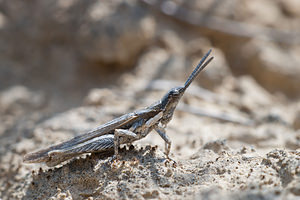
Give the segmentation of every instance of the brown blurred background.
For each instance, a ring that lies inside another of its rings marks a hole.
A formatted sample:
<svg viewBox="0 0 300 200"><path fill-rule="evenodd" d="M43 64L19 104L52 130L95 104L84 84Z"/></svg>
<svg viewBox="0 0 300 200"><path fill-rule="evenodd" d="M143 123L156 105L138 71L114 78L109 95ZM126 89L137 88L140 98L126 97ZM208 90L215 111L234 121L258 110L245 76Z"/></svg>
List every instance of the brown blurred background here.
<svg viewBox="0 0 300 200"><path fill-rule="evenodd" d="M167 75L172 78L180 77L184 78L186 74L181 75L177 72L178 68L187 69L199 59L207 49L212 48L216 58L215 67L210 67L204 76L206 80L203 86L211 88L222 83L223 79L232 73L234 76L249 75L263 87L273 94L281 94L288 98L299 99L300 86L300 44L300 3L296 0L271 0L239 1L227 0L156 1L152 0L138 1L97 1L93 0L81 1L72 0L38 1L32 0L28 1L0 0L0 7L0 44L1 51L0 76L0 90L4 91L13 86L20 85L34 91L39 91L46 95L47 103L55 111L80 105L80 104L90 88L106 87L118 84L120 75L133 70L144 54L154 48L161 48L170 56L174 56L174 60L167 64L173 74ZM159 74L157 78L163 78L167 74Z"/></svg>

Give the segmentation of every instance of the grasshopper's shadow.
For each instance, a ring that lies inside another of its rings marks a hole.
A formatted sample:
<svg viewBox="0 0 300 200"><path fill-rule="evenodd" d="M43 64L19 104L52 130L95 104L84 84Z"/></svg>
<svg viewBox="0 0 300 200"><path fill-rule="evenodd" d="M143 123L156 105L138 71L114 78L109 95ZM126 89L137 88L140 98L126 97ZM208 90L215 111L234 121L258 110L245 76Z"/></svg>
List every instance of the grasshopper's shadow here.
<svg viewBox="0 0 300 200"><path fill-rule="evenodd" d="M139 163L138 165L143 166L142 170L138 168L140 166L132 166L142 180L142 176L150 170L150 176L155 184L160 185L161 181L165 177L160 176L157 164L165 162L165 158L159 158L154 155L155 147L148 147L137 150L132 146L128 149L124 148L120 149L120 160L116 162L120 169L113 168L113 162L110 161L113 154L113 150L108 152L99 153L95 153L85 158L76 158L64 165L56 168L52 168L44 171L42 169L32 174L32 181L29 186L23 199L47 199L58 194L58 188L65 193L69 190L74 199L84 199L90 197L104 197L102 194L112 181L118 181L116 190L117 190L120 198L121 198L126 194L117 189L125 186L121 181L126 181L137 178L129 176L125 177L121 174L127 169L124 163L131 163L135 161Z"/></svg>
<svg viewBox="0 0 300 200"><path fill-rule="evenodd" d="M143 176L150 171L150 176L154 183L158 185L160 184L160 180L165 179L159 175L159 171L156 164L162 163L166 160L164 157L160 158L160 157L155 156L154 152L156 151L156 147L152 147L148 146L146 148L136 149L132 146L128 149L124 148L120 150L121 160L117 161L119 169L113 170L111 166L108 162L103 163L100 167L102 169L97 169L98 173L104 171L107 173L109 178L105 179L99 192L104 191L111 181L118 181L117 188L121 188L128 187L122 181L126 182L131 179L134 179L135 182L137 178L139 179L143 179ZM126 162L132 163L137 161L138 165L132 166L135 173L131 177L132 173L128 176L121 176L123 172L129 169L124 166ZM117 190L120 198L127 198L125 193L121 190ZM141 170L139 166L143 166Z"/></svg>
<svg viewBox="0 0 300 200"><path fill-rule="evenodd" d="M98 159L104 160L113 155L113 150L108 152L100 153L96 153L86 157L87 158L75 158L70 161L66 164L62 166L48 169L44 171L41 167L39 171L32 172L32 180L28 188L27 188L25 196L21 199L48 199L51 197L56 195L59 188L63 193L70 191L74 199L84 199L84 196L93 196L93 191L95 191L98 186L98 181L99 177L94 170L95 165L96 167ZM73 194L77 194L74 197Z"/></svg>

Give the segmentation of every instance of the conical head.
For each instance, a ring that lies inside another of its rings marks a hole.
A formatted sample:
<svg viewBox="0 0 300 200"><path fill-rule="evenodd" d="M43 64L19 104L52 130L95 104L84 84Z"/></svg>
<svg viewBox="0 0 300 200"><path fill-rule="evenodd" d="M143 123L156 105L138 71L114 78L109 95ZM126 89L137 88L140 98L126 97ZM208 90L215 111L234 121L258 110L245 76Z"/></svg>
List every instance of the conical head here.
<svg viewBox="0 0 300 200"><path fill-rule="evenodd" d="M162 124L166 124L172 119L173 113L179 101L183 95L185 91L189 86L198 74L210 63L213 58L214 57L209 58L205 63L205 61L211 52L211 50L210 49L201 60L197 66L191 74L183 86L173 88L163 97L161 101L161 105L164 110L163 115L161 122Z"/></svg>

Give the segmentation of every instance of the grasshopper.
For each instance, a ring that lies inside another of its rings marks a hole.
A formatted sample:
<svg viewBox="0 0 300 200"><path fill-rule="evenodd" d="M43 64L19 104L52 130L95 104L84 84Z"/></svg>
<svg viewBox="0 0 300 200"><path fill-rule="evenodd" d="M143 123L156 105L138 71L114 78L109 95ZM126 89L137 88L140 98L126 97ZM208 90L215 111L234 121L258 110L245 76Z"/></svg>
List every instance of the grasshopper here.
<svg viewBox="0 0 300 200"><path fill-rule="evenodd" d="M104 152L114 148L114 154L113 159L118 158L118 149L121 144L129 144L146 136L153 130L157 132L165 142L165 153L167 158L169 159L169 154L171 146L171 141L167 135L165 130L167 125L171 120L177 105L186 90L197 76L211 61L213 57L207 59L211 52L211 50L209 50L200 61L183 86L173 88L167 92L161 100L144 109L139 110L123 115L92 130L84 134L75 137L69 140L32 153L26 154L24 157L24 162L31 163L45 163L50 167L55 166L65 161L85 153Z"/></svg>

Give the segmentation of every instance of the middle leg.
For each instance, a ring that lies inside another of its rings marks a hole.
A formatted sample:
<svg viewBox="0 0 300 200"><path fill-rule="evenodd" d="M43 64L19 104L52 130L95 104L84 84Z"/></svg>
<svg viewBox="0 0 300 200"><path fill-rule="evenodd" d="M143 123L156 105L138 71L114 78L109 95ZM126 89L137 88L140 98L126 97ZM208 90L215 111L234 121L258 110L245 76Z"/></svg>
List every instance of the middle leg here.
<svg viewBox="0 0 300 200"><path fill-rule="evenodd" d="M125 141L129 140L127 141L138 139L138 135L133 132L129 130L123 129L115 129L114 136L114 158L118 158L118 149L120 145L120 137L123 137L123 140Z"/></svg>

